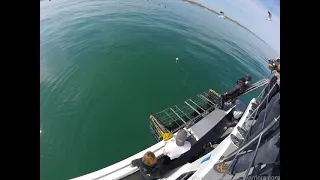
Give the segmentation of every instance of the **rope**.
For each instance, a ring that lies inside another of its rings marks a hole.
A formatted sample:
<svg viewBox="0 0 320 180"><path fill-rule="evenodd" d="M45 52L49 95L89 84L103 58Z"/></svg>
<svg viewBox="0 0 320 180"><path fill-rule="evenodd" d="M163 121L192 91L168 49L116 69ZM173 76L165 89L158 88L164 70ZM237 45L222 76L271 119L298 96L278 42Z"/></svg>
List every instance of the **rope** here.
<svg viewBox="0 0 320 180"><path fill-rule="evenodd" d="M183 82L184 85L185 83L186 79L187 81L188 75L186 71L184 71L184 70L179 64L180 69L186 74L186 76Z"/></svg>
<svg viewBox="0 0 320 180"><path fill-rule="evenodd" d="M176 65L177 63L177 67L178 65L180 69L184 72L185 76L184 81L183 79L182 84L189 88L190 89L196 91L194 88L186 84L186 81L189 75L188 74L180 65L177 61Z"/></svg>
<svg viewBox="0 0 320 180"><path fill-rule="evenodd" d="M173 137L173 134L169 132L166 132L162 131L155 121L153 116L150 116L150 118L152 121L157 130L161 135L164 141L167 141Z"/></svg>

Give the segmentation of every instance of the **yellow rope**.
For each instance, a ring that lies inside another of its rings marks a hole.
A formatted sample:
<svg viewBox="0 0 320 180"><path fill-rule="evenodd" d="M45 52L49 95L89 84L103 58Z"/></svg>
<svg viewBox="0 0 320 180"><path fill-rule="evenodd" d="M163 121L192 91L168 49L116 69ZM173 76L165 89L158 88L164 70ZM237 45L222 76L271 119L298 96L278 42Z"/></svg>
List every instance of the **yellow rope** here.
<svg viewBox="0 0 320 180"><path fill-rule="evenodd" d="M163 133L162 131L162 136L164 141L168 141L169 140L173 137L173 134L171 133Z"/></svg>
<svg viewBox="0 0 320 180"><path fill-rule="evenodd" d="M152 121L157 130L161 135L164 141L167 141L173 137L173 134L169 132L170 133L166 133L161 130L159 126L158 128L158 126L154 121L153 117L151 114L150 118Z"/></svg>

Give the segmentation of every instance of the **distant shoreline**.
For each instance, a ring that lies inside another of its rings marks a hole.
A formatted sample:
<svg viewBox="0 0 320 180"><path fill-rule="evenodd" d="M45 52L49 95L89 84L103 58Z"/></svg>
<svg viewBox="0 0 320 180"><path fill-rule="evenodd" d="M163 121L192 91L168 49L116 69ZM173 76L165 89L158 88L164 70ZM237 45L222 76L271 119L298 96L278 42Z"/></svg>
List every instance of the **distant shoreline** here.
<svg viewBox="0 0 320 180"><path fill-rule="evenodd" d="M230 18L224 14L225 19L227 19L241 27L246 30L250 33L254 35L256 37L262 41L266 44L268 45L265 41L251 31L247 28L236 21ZM203 5L193 1L187 0L181 0L181 1L189 3L194 5L205 9L209 11L218 15L220 15L220 13L213 10L204 6Z"/></svg>

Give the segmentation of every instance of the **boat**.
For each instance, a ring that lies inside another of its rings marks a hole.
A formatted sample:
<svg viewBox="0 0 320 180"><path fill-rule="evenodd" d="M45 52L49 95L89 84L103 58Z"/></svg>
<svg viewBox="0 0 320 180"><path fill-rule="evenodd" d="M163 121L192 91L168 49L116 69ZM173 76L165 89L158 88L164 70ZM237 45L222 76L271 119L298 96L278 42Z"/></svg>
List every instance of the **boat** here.
<svg viewBox="0 0 320 180"><path fill-rule="evenodd" d="M224 12L220 11L220 13L218 17L221 18L225 18L225 16Z"/></svg>
<svg viewBox="0 0 320 180"><path fill-rule="evenodd" d="M280 120L276 119L264 128L252 139L243 142L239 147L232 142L230 135L242 137L237 127L242 127L250 118L255 116L259 107L265 100L262 96L269 82L269 79L264 79L255 83L243 93L249 93L260 88L264 87L258 97L252 99L239 119L235 119L232 113L233 105L229 108L225 109L220 103L221 95L215 91L211 89L186 100L182 103L171 107L157 113L150 115L150 129L157 143L121 161L109 166L91 173L80 176L73 179L74 180L138 180L143 179L138 168L131 166L131 161L142 157L148 151L153 152L157 157L161 157L166 141L173 137L178 130L184 128L188 134L188 141L192 144L191 149L164 167L164 172L159 179L168 180L192 180L232 179L237 180L242 178L245 179L254 173L260 175L256 172L262 172L267 166L252 167L252 162L246 171L233 175L216 173L213 168L216 163L221 162L225 162L241 154L245 153L245 148L254 143L259 143L263 134L271 128L278 124ZM211 142L216 142L215 147L209 151L203 151L203 146ZM236 123L235 127L226 128L231 121Z"/></svg>

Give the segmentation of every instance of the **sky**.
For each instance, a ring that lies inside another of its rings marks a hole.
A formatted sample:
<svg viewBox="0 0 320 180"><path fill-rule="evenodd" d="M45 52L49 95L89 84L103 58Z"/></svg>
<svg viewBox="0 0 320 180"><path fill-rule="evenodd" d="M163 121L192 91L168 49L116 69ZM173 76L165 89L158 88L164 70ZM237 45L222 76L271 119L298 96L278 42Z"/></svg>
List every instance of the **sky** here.
<svg viewBox="0 0 320 180"><path fill-rule="evenodd" d="M195 0L193 1L198 2L205 6L218 12L223 11L225 15L237 21L241 24L249 29L266 42L270 46L280 55L280 0ZM268 11L270 11L272 15L272 21L267 21L266 18L268 15Z"/></svg>

